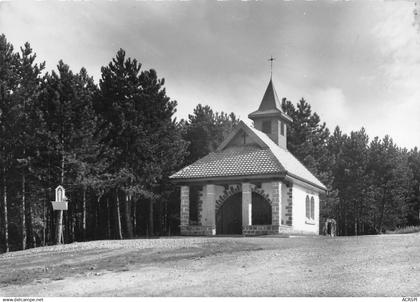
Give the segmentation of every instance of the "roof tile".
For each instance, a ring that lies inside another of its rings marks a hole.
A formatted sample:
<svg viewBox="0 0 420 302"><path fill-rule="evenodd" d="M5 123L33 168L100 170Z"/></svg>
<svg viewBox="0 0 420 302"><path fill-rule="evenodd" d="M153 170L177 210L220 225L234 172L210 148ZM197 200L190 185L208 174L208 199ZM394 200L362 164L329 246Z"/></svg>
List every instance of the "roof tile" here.
<svg viewBox="0 0 420 302"><path fill-rule="evenodd" d="M275 158L269 149L262 149L256 146L235 146L217 152L213 152L184 168L170 177L174 179L215 177L228 176L258 175L263 174L276 174L284 171L280 164L275 159Z"/></svg>
<svg viewBox="0 0 420 302"><path fill-rule="evenodd" d="M216 152L211 153L169 177L172 179L189 179L219 177L236 176L273 175L282 173L286 173L293 177L299 178L310 184L326 190L325 185L320 182L304 165L287 150L277 145L264 133L242 122L237 127L245 127L249 130L263 142L260 146L254 145L248 145L229 147Z"/></svg>

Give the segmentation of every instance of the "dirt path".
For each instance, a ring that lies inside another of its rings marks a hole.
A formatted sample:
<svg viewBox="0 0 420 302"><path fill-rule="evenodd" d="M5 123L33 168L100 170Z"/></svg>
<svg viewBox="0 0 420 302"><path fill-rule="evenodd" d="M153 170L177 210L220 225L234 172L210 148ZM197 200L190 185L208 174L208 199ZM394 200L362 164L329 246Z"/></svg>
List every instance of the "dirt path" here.
<svg viewBox="0 0 420 302"><path fill-rule="evenodd" d="M15 256L0 256L0 270L2 276L5 269L9 270L16 265L10 279L0 276L0 296L420 296L420 234L394 235L332 238L318 237L280 238L263 237L255 238L184 238L149 240L111 241L80 243L46 251L41 248L34 252L17 252ZM39 274L39 268L46 264L41 261L48 255L52 255L51 259L66 258L64 263L50 264L50 270ZM29 278L18 278L24 271Z"/></svg>

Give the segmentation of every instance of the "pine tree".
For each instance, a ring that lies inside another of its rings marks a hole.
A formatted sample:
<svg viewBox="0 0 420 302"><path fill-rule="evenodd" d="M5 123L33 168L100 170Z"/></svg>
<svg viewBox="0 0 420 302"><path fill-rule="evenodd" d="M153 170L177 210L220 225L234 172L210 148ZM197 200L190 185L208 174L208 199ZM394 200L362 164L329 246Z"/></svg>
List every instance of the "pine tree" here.
<svg viewBox="0 0 420 302"><path fill-rule="evenodd" d="M16 169L20 170L21 180L21 223L22 239L21 241L22 249L26 249L27 242L31 248L34 244L33 239L34 238L32 226L32 208L31 199L26 195L35 184L36 178L33 160L36 155L36 151L39 150L39 138L37 130L41 120L40 113L36 105L41 77L41 73L45 66L45 62L39 65L35 63L36 56L28 42L21 49L19 57L19 86L14 95L16 102L15 108L16 112L15 127L16 131L15 140L16 159L18 164Z"/></svg>
<svg viewBox="0 0 420 302"><path fill-rule="evenodd" d="M93 82L92 78L88 76L86 70L82 68L80 72L75 74L70 70L69 66L60 61L57 67L57 72L54 71L45 75L41 93L39 99L39 105L42 111L48 138L46 144L48 153L53 163L52 175L54 187L59 184L64 186L71 200L78 190L85 191L92 181L91 179L98 151L97 143L94 139L94 131L96 126L93 108L93 98L97 89ZM62 211L58 211L56 238L58 244L64 241L62 228L63 216ZM69 228L73 226L75 202L69 204L68 219Z"/></svg>
<svg viewBox="0 0 420 302"><path fill-rule="evenodd" d="M188 149L189 154L187 162L191 163L206 155L211 152L214 152L226 137L239 122L234 113L229 114L222 112L221 113L215 112L207 105L203 106L200 104L194 108L193 113L188 116L188 121L183 121L184 134L183 135L184 139L190 142Z"/></svg>
<svg viewBox="0 0 420 302"><path fill-rule="evenodd" d="M113 150L113 157L107 172L115 176L117 195L121 192L123 196L126 236L133 237L132 203L140 199L149 201L149 233L154 234L154 215L153 211L155 202L162 198L162 182L167 181L167 177L182 163L185 153L186 144L182 139L177 123L172 117L175 112L176 102L169 99L166 95L163 79L158 79L155 70L149 70L140 72L141 66L135 59L125 58L125 51L121 49L107 67L102 67L102 77L100 81L100 93L96 101L96 109L102 120L101 129L104 134L102 141L108 150Z"/></svg>
<svg viewBox="0 0 420 302"><path fill-rule="evenodd" d="M374 196L375 201L371 209L374 213L374 217L373 226L377 232L382 232L387 229L394 229L398 226L406 224L407 214L406 204L407 204L410 194L412 175L408 165L408 154L397 147L389 136L385 136L381 141L377 137L370 143L368 172L370 180L369 184Z"/></svg>
<svg viewBox="0 0 420 302"><path fill-rule="evenodd" d="M13 52L13 45L9 43L4 35L0 35L0 132L0 147L1 145L0 155L2 186L2 217L3 223L4 249L7 253L9 250L9 234L8 227L9 223L8 210L8 199L9 183L8 179L14 158L13 154L14 122L15 120L14 113L15 100L13 95L19 86L19 74L18 70L19 64L19 59L16 53Z"/></svg>
<svg viewBox="0 0 420 302"><path fill-rule="evenodd" d="M407 220L408 225L420 225L420 153L417 147L413 149L408 153L408 164L411 170L413 177L411 185L411 194L408 203L409 210Z"/></svg>

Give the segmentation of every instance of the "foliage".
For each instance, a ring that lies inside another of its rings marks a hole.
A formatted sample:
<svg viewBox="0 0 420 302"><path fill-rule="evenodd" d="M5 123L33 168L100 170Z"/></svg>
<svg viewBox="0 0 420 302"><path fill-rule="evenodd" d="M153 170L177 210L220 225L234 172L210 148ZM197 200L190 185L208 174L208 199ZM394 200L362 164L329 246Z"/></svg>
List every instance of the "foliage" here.
<svg viewBox="0 0 420 302"><path fill-rule="evenodd" d="M127 58L124 50L120 49L110 63L101 69L101 78L97 86L84 68L75 74L65 62L59 61L56 70L42 74L46 64L36 62L36 55L28 43L18 50L1 34L0 43L0 249L6 251L54 243L56 219L49 202L54 199L54 187L63 183L70 201L69 208L64 217L64 242L93 239L112 238L128 238L145 235L151 236L176 233L179 225L179 189L169 181L169 175L184 166L214 151L240 120L232 113L216 112L209 106L197 105L187 119L179 122L174 118L177 102L166 95L164 79L159 79L155 70L141 70L141 64L135 59ZM418 149L406 150L397 146L389 136L370 140L363 128L345 135L338 126L332 133L306 100L302 98L296 105L284 98L281 107L294 120L288 127L288 149L328 187L328 193L321 196L321 223L327 218L336 218L338 225L338 235L353 235L416 230L419 223L420 199L420 153ZM191 189L191 219L198 220L197 210L198 190Z"/></svg>
<svg viewBox="0 0 420 302"><path fill-rule="evenodd" d="M407 226L405 227L397 228L394 230L388 230L387 229L386 234L401 234L416 233L420 232L420 226Z"/></svg>
<svg viewBox="0 0 420 302"><path fill-rule="evenodd" d="M191 163L206 155L211 152L214 152L224 139L239 122L234 113L227 114L223 112L219 113L212 110L208 105L204 106L200 104L194 108L193 113L189 115L187 121L182 121L184 128L184 134L183 136L185 140L190 142L188 149L189 153L189 157L187 159L187 163Z"/></svg>

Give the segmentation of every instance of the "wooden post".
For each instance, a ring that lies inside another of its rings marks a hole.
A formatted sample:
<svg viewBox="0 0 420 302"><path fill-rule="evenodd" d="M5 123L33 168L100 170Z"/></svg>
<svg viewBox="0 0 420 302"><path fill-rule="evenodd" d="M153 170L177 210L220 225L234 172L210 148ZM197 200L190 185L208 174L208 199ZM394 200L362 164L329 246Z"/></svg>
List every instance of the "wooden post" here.
<svg viewBox="0 0 420 302"><path fill-rule="evenodd" d="M56 244L60 244L64 243L63 234L63 210L58 210L57 228L56 237ZM61 160L61 177L60 182L62 186L64 182L64 170L65 166L64 159L64 152L63 152Z"/></svg>

